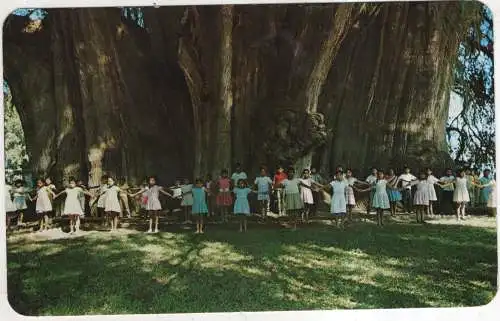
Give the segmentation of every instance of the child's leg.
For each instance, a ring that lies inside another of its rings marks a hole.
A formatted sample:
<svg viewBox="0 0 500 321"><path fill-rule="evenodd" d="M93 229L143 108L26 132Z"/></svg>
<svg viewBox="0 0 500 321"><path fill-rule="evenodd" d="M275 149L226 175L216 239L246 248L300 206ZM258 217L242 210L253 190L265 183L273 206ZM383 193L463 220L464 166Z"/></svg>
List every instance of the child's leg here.
<svg viewBox="0 0 500 321"><path fill-rule="evenodd" d="M21 211L19 212L18 221L18 225L22 225L23 223L23 219L24 215L23 211Z"/></svg>
<svg viewBox="0 0 500 321"><path fill-rule="evenodd" d="M158 232L159 231L158 226L159 228L159 211L154 211L156 212L155 215L155 232Z"/></svg>
<svg viewBox="0 0 500 321"><path fill-rule="evenodd" d="M115 213L114 218L114 225L115 231L118 227L119 217L118 213Z"/></svg>
<svg viewBox="0 0 500 321"><path fill-rule="evenodd" d="M466 203L462 203L461 208L461 216L463 220L465 217L465 211Z"/></svg>
<svg viewBox="0 0 500 321"><path fill-rule="evenodd" d="M204 233L204 219L202 215L200 215L200 233Z"/></svg>
<svg viewBox="0 0 500 321"><path fill-rule="evenodd" d="M240 222L239 227L239 232L242 232L243 230L243 217L244 216L240 215L239 224Z"/></svg>
<svg viewBox="0 0 500 321"><path fill-rule="evenodd" d="M44 224L45 230L48 230L49 228L49 219L48 214L45 213L43 218L44 220Z"/></svg>
<svg viewBox="0 0 500 321"><path fill-rule="evenodd" d="M244 230L246 233L247 229L247 218L245 215L244 220Z"/></svg>
<svg viewBox="0 0 500 321"><path fill-rule="evenodd" d="M77 217L76 215L75 224L75 232L79 232L80 228L80 224L81 222L79 214Z"/></svg>
<svg viewBox="0 0 500 321"><path fill-rule="evenodd" d="M147 211L148 220L149 226L147 233L151 233L152 231L152 226L153 220L152 211Z"/></svg>
<svg viewBox="0 0 500 321"><path fill-rule="evenodd" d="M456 210L457 220L461 219L460 218L461 208L461 203L457 203Z"/></svg>

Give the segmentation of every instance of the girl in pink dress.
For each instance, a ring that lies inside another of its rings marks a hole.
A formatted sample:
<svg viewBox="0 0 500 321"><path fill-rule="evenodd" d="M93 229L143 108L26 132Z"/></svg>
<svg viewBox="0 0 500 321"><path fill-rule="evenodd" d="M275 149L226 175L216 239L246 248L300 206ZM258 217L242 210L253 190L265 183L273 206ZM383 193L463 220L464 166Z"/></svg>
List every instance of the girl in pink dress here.
<svg viewBox="0 0 500 321"><path fill-rule="evenodd" d="M221 176L216 183L216 187L218 191L216 201L217 206L219 210L221 216L222 222L227 222L227 218L230 212L230 209L232 205L231 185L231 180L228 176L228 171L225 169L221 171Z"/></svg>

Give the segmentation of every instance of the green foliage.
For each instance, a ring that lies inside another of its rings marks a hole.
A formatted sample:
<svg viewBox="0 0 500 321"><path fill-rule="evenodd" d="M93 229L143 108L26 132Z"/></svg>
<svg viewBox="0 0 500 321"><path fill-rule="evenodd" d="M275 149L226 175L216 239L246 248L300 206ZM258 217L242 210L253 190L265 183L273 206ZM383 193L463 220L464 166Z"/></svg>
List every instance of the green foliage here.
<svg viewBox="0 0 500 321"><path fill-rule="evenodd" d="M24 134L20 119L16 109L12 102L12 97L9 91L4 92L4 145L6 178L12 180L15 175L19 174L27 168L29 158L27 154L26 149Z"/></svg>
<svg viewBox="0 0 500 321"><path fill-rule="evenodd" d="M463 101L462 109L459 114L448 122L447 126L448 140L455 139L458 143L458 148L450 150L457 163L468 163L478 167L493 166L495 162L495 135L494 122L495 118L494 97L493 66L493 33L492 14L481 2L461 2L461 12L465 28L458 52L458 57L455 69L453 90Z"/></svg>

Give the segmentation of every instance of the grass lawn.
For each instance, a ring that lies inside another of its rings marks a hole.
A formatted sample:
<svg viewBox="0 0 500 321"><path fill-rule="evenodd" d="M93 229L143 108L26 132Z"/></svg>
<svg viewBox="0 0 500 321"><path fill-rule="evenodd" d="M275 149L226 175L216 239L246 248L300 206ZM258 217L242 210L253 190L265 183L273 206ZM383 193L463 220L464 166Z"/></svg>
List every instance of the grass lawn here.
<svg viewBox="0 0 500 321"><path fill-rule="evenodd" d="M11 305L17 312L27 315L58 315L246 311L375 308L475 306L488 303L495 296L497 275L496 222L494 218L480 217L458 224L448 221L422 226L405 221L389 223L381 229L368 222L359 222L344 230L320 223L313 223L294 232L283 228L252 224L246 234L237 233L237 225L208 225L204 235L197 235L179 226L167 226L162 233L150 234L124 229L116 233L91 231L70 237L62 233L59 238L28 235L15 235L8 238L8 294Z"/></svg>

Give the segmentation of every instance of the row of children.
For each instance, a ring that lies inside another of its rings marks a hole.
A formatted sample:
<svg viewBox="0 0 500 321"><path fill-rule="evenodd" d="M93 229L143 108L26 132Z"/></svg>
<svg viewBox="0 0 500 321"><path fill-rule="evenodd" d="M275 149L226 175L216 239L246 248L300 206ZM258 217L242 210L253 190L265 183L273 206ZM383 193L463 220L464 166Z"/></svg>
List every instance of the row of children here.
<svg viewBox="0 0 500 321"><path fill-rule="evenodd" d="M269 210L270 194L274 193L278 202L278 212L289 214L295 229L298 215L307 222L315 208L322 199L330 203L330 212L337 221L343 225L345 216L349 220L353 209L356 204L354 191L363 192L371 191L368 212L372 207L377 213L377 224L382 225L382 214L387 208L394 216L398 202L403 200L409 213L415 205L417 212L417 221L423 222L425 213L433 215L433 204L437 199L434 186L440 186L443 190L443 200L445 204L451 190L451 201L457 203L457 219L463 219L465 215L465 204L470 201L469 192L470 186L476 187L487 195L492 207L495 199L492 190L495 185L487 170L480 180L468 180L465 171L459 171L459 177L455 178L450 169L440 180L433 176L431 169L421 173L418 179L406 168L404 173L397 177L392 169L386 175L375 167L364 182L353 177L351 170L343 171L342 167L337 168L335 179L327 185L322 185L324 181L314 170L304 169L301 178L294 178L295 171L291 168L286 173L282 167L278 168L273 180L268 175L265 167L261 168L260 176L256 177L252 188L248 187L247 176L238 163L235 173L229 179L227 170L223 170L217 181L196 179L194 187L187 179L182 186L178 180L174 186L166 189L157 185L155 177L150 177L147 184L140 188L124 190L117 186L112 178L107 178L101 186L89 187L99 189L97 195L91 194L81 183L71 179L68 187L56 195L56 188L49 179L37 181L37 193L31 200L36 202L36 212L40 220L40 230L47 229L53 212L52 202L62 194L66 194L63 215L70 217L70 232L78 231L81 218L85 211L85 196L93 198L97 204L98 211L111 220L111 229L115 230L118 225L118 215L124 211L130 213L127 204L122 211L123 203L119 200L123 194L133 197L141 196L140 201L149 218L149 232L158 232L158 217L162 208L159 197L162 193L180 205L184 210L187 222L191 213L197 217L197 233L203 233L203 217L218 209L223 221L227 221L227 216L231 211L240 217L240 231L246 230L246 216L250 214L248 199L249 193L255 193L259 206L259 213L265 219ZM7 212L18 212L22 223L22 212L26 207L26 197L21 183L17 182L15 188L11 190L7 184ZM15 201L11 199L11 191Z"/></svg>

